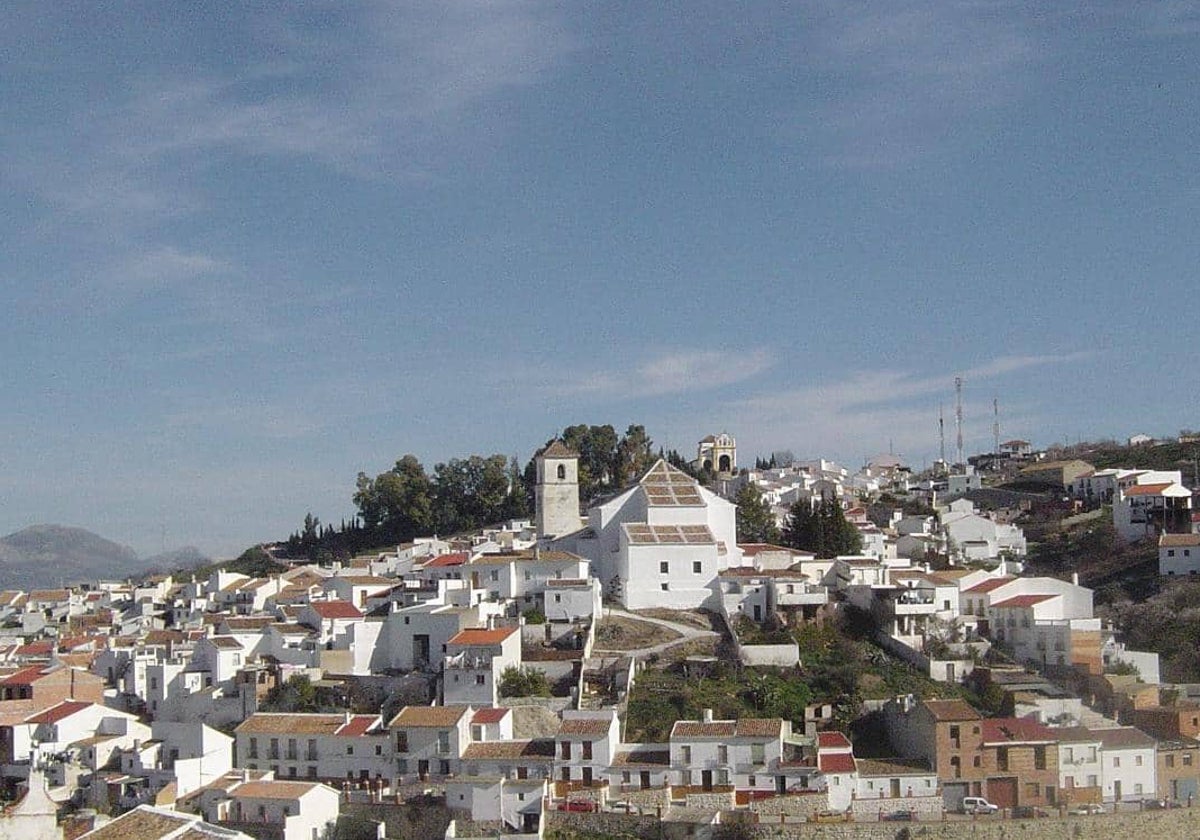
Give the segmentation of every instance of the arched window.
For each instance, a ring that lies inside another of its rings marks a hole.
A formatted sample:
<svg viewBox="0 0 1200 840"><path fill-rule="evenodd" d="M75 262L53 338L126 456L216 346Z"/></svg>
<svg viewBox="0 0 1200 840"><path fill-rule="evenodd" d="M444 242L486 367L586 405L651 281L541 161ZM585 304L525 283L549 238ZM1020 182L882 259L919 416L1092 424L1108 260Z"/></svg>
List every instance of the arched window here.
<svg viewBox="0 0 1200 840"><path fill-rule="evenodd" d="M560 480L566 480L566 470L565 465L559 464L557 467L557 478Z"/></svg>

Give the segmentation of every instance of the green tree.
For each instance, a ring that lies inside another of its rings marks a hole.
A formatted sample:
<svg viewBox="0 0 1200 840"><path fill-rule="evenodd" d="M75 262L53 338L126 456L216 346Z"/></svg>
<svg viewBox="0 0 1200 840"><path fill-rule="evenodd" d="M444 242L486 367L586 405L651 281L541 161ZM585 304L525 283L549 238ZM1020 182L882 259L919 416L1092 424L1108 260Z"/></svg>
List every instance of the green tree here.
<svg viewBox="0 0 1200 840"><path fill-rule="evenodd" d="M499 687L500 697L550 696L550 687L545 672L531 667L523 667L509 666L502 672Z"/></svg>
<svg viewBox="0 0 1200 840"><path fill-rule="evenodd" d="M736 509L736 527L738 542L778 543L780 539L780 532L770 507L757 485L747 482L738 492L735 498Z"/></svg>
<svg viewBox="0 0 1200 840"><path fill-rule="evenodd" d="M839 503L832 499L824 499L814 507L806 500L800 499L790 509L788 525L783 535L783 540L788 546L814 553L817 558L826 559L841 555L857 554L862 549L862 538L856 527L846 520Z"/></svg>
<svg viewBox="0 0 1200 840"><path fill-rule="evenodd" d="M408 454L399 459L391 470L380 474L373 479L360 471L357 481L357 490L353 498L365 527L379 543L398 543L410 541L417 535L428 533L432 526L433 486L423 467L415 456Z"/></svg>
<svg viewBox="0 0 1200 840"><path fill-rule="evenodd" d="M275 561L269 552L260 545L250 547L233 561L225 566L225 570L254 577L266 577L286 571L287 567Z"/></svg>
<svg viewBox="0 0 1200 840"><path fill-rule="evenodd" d="M617 476L621 486L625 486L637 480L653 465L655 458L652 449L652 443L643 426L630 424L618 446L617 459L618 463Z"/></svg>

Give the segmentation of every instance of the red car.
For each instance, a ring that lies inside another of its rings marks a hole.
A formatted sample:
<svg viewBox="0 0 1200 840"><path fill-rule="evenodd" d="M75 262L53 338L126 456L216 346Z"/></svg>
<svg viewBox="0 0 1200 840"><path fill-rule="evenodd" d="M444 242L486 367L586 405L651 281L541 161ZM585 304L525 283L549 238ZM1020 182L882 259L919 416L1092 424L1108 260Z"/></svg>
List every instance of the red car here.
<svg viewBox="0 0 1200 840"><path fill-rule="evenodd" d="M561 811L578 812L592 812L596 810L596 806L594 802L587 800L568 800L558 804L557 809Z"/></svg>

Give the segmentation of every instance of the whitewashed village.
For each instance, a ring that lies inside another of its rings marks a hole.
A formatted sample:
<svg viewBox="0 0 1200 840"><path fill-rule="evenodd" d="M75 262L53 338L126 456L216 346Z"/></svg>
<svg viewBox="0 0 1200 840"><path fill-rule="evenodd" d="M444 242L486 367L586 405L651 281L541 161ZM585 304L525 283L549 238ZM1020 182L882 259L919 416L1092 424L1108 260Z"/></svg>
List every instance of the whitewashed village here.
<svg viewBox="0 0 1200 840"><path fill-rule="evenodd" d="M328 563L288 561L266 546L280 568L263 576L224 569L0 594L0 836L38 840L88 838L319 840L337 837L543 837L556 829L600 836L712 836L726 829L806 832L832 824L1076 820L1093 837L1116 812L1191 808L1200 790L1200 685L1163 683L1158 654L1134 649L1095 610L1094 593L1075 576L1032 573L1022 518L1044 504L1082 522L1104 522L1128 545L1154 546L1163 580L1200 574L1200 521L1182 471L1096 467L1008 440L983 457L917 471L889 454L853 470L827 460L740 464L735 437L722 432L699 441L691 473L661 458L617 492L585 503L580 494L580 455L557 439L537 453L534 516L451 537L428 534L389 549ZM754 499L778 536L798 527L794 517L827 509L853 532L856 551L831 555L741 533L738 500ZM992 491L1000 474L1050 492ZM846 673L856 655L870 674Z"/></svg>

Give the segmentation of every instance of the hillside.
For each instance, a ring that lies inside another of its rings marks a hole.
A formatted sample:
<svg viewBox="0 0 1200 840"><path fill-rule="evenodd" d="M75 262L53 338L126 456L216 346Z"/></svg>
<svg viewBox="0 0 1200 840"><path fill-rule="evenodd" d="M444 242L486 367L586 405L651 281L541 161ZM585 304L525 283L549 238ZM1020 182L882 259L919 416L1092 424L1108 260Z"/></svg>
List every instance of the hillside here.
<svg viewBox="0 0 1200 840"><path fill-rule="evenodd" d="M41 524L28 527L0 539L0 588L37 588L102 578L122 578L160 564L162 557L143 560L130 548L114 542L85 529L51 524ZM199 553L191 550L188 556Z"/></svg>

